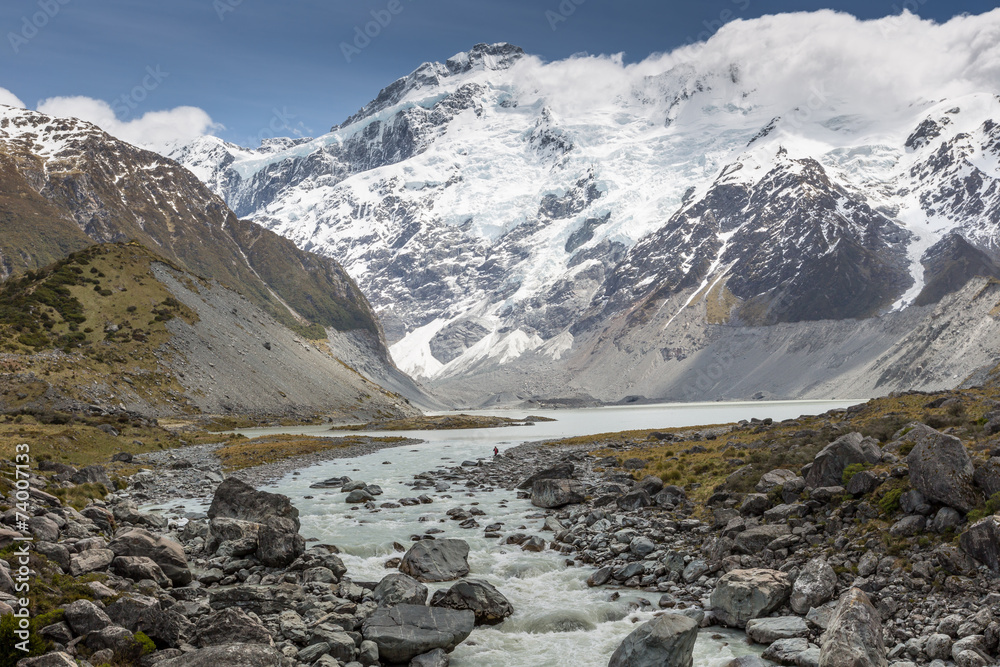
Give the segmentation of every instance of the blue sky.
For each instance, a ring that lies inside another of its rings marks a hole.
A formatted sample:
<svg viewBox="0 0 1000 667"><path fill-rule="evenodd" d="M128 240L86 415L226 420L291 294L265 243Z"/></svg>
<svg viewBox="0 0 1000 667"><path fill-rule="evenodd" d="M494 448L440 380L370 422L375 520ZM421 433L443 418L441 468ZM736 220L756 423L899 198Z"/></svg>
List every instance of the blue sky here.
<svg viewBox="0 0 1000 667"><path fill-rule="evenodd" d="M215 134L246 146L273 134L322 134L378 94L379 89L428 60L442 60L479 42L509 41L550 61L579 53L624 53L627 62L709 37L724 21L780 12L827 8L845 11L864 19L897 14L905 8L925 18L944 21L958 13L978 14L994 8L992 1L882 0L831 2L764 0L701 0L697 3L656 0L512 0L489 2L462 0L172 0L4 0L0 6L0 84L32 108L42 99L60 96L83 96L108 102L122 122L149 112L184 106L198 107L223 126ZM356 33L379 16L384 24L370 43L354 42Z"/></svg>

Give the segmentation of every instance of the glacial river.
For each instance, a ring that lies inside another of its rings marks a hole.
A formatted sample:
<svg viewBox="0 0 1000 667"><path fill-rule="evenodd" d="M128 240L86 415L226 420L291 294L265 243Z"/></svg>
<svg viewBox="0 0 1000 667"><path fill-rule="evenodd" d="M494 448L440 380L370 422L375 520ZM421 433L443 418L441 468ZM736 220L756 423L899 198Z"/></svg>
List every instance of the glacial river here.
<svg viewBox="0 0 1000 667"><path fill-rule="evenodd" d="M755 417L779 420L846 407L859 401L794 401L632 406L558 410L534 410L530 413L557 419L531 426L490 429L385 433L425 439L424 444L384 450L368 456L324 462L287 476L268 489L287 494L300 512L303 535L340 547L351 578L375 582L387 574L383 562L399 554L393 550L394 541L409 547L411 537L433 526L444 531L437 537L456 537L469 541L471 576L488 580L510 599L516 613L499 626L478 628L451 656L452 667L604 667L621 640L639 623L651 618L660 594L625 591L614 601L612 589L586 587L591 568L567 567L564 556L553 552L527 553L514 546L483 538L483 529L463 530L444 516L448 509L475 504L487 514L476 519L483 526L503 521L503 533L541 534L541 520L524 518L538 511L526 500L518 500L515 493L502 490L467 495L466 487L456 486L442 493L431 493L434 504L377 511L352 511L339 491L310 489L308 485L327 478L345 476L382 486L385 493L376 500L379 504L416 494L402 482L412 481L414 474L460 465L463 460L489 457L495 444L502 450L527 441L633 429L665 428L727 423ZM748 646L742 634L713 628L701 631L695 653L695 666L720 667L734 657L759 652L761 648ZM325 426L251 429L238 431L249 437L279 433L331 435ZM635 611L629 604L643 596L655 605L651 611ZM525 417L525 411L475 411L479 414Z"/></svg>

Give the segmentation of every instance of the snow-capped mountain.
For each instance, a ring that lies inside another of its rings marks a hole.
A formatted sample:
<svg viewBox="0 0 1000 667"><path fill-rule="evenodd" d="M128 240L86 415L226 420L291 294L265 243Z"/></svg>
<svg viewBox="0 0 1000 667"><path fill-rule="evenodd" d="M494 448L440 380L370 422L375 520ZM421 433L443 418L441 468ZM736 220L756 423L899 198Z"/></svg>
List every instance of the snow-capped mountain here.
<svg viewBox="0 0 1000 667"><path fill-rule="evenodd" d="M337 257L375 306L399 367L440 387L486 396L585 395L613 401L629 393L675 395L658 380L688 368L713 335L765 326L888 317L936 304L977 275L1000 275L1000 100L996 73L966 72L963 85L939 84L950 95L934 97L908 78L889 85L870 57L853 79L835 67L824 73L809 63L781 63L783 46L766 46L774 24L762 19L728 26L707 43L626 67L618 58L583 57L547 64L509 44L479 45L442 63L426 63L381 91L375 100L319 138L272 141L250 150L207 136L172 153L237 211L313 252ZM851 24L861 31L884 32L885 25L821 11L781 19L800 28L799 48L819 48L821 28ZM906 15L891 18L923 30L974 30L968 24L935 26ZM764 41L757 54L734 49L749 33ZM978 17L980 25L1000 25L1000 11Z"/></svg>

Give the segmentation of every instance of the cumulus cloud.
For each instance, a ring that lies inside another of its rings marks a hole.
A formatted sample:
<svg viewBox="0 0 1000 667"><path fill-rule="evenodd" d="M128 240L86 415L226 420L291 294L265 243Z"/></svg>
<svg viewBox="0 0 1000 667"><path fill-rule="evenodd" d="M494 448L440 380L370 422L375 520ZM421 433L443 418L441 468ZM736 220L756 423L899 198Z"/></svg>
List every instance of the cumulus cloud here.
<svg viewBox="0 0 1000 667"><path fill-rule="evenodd" d="M93 123L115 137L136 145L154 150L165 151L173 145L185 143L221 127L212 121L208 113L197 107L183 106L168 110L148 112L139 117L123 121L108 102L87 97L78 96L74 97L54 97L39 101L37 111L59 117L73 117Z"/></svg>
<svg viewBox="0 0 1000 667"><path fill-rule="evenodd" d="M942 24L907 13L864 22L850 15L829 10L773 15L727 23L706 41L649 57L639 63L625 64L620 56L580 57L546 64L534 57L517 64L522 95L538 97L558 111L600 107L625 97L635 99L637 91L652 102L700 77L712 84L714 103L782 110L820 102L827 108L847 107L858 113L887 114L950 97L1000 89L1000 9L976 16L958 16Z"/></svg>
<svg viewBox="0 0 1000 667"><path fill-rule="evenodd" d="M0 105L4 105L16 107L25 107L24 103L14 94L5 88L0 88Z"/></svg>

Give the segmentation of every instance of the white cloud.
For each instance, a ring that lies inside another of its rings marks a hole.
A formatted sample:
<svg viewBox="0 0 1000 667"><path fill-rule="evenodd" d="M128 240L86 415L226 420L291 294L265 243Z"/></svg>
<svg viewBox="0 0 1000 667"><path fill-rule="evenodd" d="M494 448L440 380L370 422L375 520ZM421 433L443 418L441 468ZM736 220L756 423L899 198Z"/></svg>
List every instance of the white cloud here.
<svg viewBox="0 0 1000 667"><path fill-rule="evenodd" d="M10 91L4 88L0 88L0 105L4 105L16 107L25 107L24 103Z"/></svg>
<svg viewBox="0 0 1000 667"><path fill-rule="evenodd" d="M516 76L524 103L540 100L558 113L581 116L601 109L610 111L639 90L652 109L697 77L708 82L713 91L698 97L698 114L708 104L783 113L792 109L820 104L827 110L847 109L874 118L946 98L1000 89L1000 8L977 16L958 16L942 24L907 13L864 22L850 15L829 10L771 15L749 20L735 20L723 26L711 39L626 65L620 56L579 57L546 64L533 56L517 63ZM738 68L738 84L728 82L732 66Z"/></svg>
<svg viewBox="0 0 1000 667"><path fill-rule="evenodd" d="M162 152L168 150L171 145L185 143L221 127L213 122L208 113L197 107L183 106L168 110L148 112L132 120L120 120L111 105L104 101L82 96L70 97L54 97L39 101L37 110L46 114L62 117L73 117L93 123L115 137L135 145Z"/></svg>

